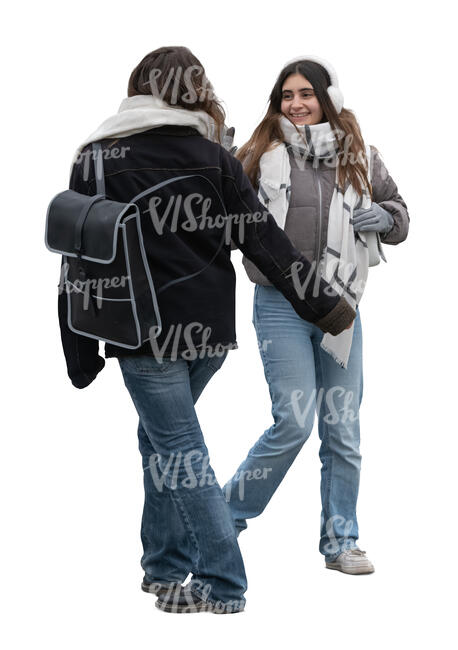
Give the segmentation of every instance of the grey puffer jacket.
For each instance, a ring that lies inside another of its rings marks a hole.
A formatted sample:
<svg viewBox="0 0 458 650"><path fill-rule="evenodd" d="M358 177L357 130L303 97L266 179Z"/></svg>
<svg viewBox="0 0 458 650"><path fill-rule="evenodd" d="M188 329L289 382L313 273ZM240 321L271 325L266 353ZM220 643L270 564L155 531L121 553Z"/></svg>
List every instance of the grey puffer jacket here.
<svg viewBox="0 0 458 650"><path fill-rule="evenodd" d="M285 224L285 231L295 247L311 262L321 259L327 240L329 210L335 182L335 169L321 161L314 167L312 160L303 161L298 165L293 154L289 152L291 167L291 196ZM398 244L406 239L410 221L406 204L398 192L397 186L389 174L377 149L371 145L371 174L373 194L372 200L391 213L395 223L389 233L381 234L381 241L385 244ZM250 260L244 256L242 260L249 278L255 283L267 286L272 286L269 281Z"/></svg>

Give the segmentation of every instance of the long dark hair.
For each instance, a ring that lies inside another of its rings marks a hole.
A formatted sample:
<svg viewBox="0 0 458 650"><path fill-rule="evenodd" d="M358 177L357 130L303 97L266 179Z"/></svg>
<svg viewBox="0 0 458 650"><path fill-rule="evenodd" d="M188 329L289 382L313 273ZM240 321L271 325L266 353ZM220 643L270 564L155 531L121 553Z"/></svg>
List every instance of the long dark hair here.
<svg viewBox="0 0 458 650"><path fill-rule="evenodd" d="M213 87L206 76L204 68L199 60L188 48L180 46L160 47L145 56L131 73L128 85L128 96L141 95L151 95L160 97L166 103L192 111L203 110L213 119L216 125L216 136L220 139L225 119L225 111L220 102L214 95Z"/></svg>
<svg viewBox="0 0 458 650"><path fill-rule="evenodd" d="M367 162L364 143L356 117L351 110L343 108L339 115L327 91L327 87L331 84L331 80L326 69L318 63L306 60L302 60L285 66L276 81L269 98L269 103L266 114L251 136L250 140L239 149L236 155L242 161L246 172L252 183L256 188L259 169L259 161L264 152L273 148L282 142L284 138L279 121L281 114L282 90L285 80L291 75L297 73L302 75L310 81L323 112L322 122L329 122L335 134L338 145L337 155L340 161L338 175L339 186L343 189L347 180L353 186L358 194L362 194L365 188L372 192L366 169ZM350 165L346 162L350 158Z"/></svg>

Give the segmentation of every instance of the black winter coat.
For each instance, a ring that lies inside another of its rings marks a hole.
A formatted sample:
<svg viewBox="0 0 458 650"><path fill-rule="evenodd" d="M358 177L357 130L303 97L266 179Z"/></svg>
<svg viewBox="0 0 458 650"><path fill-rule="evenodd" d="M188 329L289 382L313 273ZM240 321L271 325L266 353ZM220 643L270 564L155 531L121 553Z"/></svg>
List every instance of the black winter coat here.
<svg viewBox="0 0 458 650"><path fill-rule="evenodd" d="M172 347L181 354L191 348L197 350L207 346L237 348L235 325L235 272L230 259L232 238L237 246L289 300L297 313L323 330L336 334L350 324L355 315L353 309L321 279L315 282L316 274L310 275L310 263L293 246L287 236L259 201L239 161L218 144L208 141L194 128L182 126L164 126L121 138L103 140L106 198L126 203L145 190L166 179L187 174L198 174L193 178L174 182L155 193L153 203L148 196L137 202L140 210L142 231L151 273L155 287L163 329L156 342L162 356L171 356ZM91 383L105 363L99 352L99 341L73 333L67 326L67 298L64 290L59 294L58 308L61 337L69 376L75 388L83 388ZM91 146L87 145L72 169L70 189L89 195L96 194L94 167L90 154ZM136 354L154 354L148 340L140 348L132 350L105 343L105 358ZM297 275L301 283L306 285L305 295L301 298L293 284L290 267L299 260L304 265ZM185 281L172 282L189 275Z"/></svg>

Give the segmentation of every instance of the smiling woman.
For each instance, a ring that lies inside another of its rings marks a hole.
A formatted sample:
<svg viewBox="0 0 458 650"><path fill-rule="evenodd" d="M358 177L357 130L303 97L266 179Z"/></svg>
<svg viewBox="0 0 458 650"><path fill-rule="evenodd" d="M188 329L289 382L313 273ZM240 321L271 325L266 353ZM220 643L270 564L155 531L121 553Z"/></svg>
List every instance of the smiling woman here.
<svg viewBox="0 0 458 650"><path fill-rule="evenodd" d="M290 75L285 82L282 89L281 112L289 117L294 124L317 124L323 120L323 111L312 86L308 79L298 73Z"/></svg>
<svg viewBox="0 0 458 650"><path fill-rule="evenodd" d="M356 513L361 458L360 451L359 409L363 393L362 332L359 305L367 279L370 259L367 233L393 245L407 237L409 219L406 206L374 147L365 147L355 115L343 106L343 98L333 66L317 57L304 57L286 64L275 82L266 115L237 156L242 162L261 200L305 257L319 268L318 277L322 277L356 309L357 316L351 327L336 336L323 335L313 325L301 323L284 298L252 262L244 257L243 263L250 279L255 283L253 319L272 403L273 424L260 436L232 478L223 489L239 533L247 527L247 520L262 513L312 431L316 410L320 440L322 513L319 550L325 557L326 567L349 573L371 573L375 568L356 544L359 534ZM241 475L267 468L271 470L265 480L246 484L241 498Z"/></svg>
<svg viewBox="0 0 458 650"><path fill-rule="evenodd" d="M355 164L339 165L339 184L342 188L348 180L360 196L368 183L363 139L356 117L352 111L343 107L343 96L337 85L337 80L334 69L328 63L325 68L320 64L321 58L294 60L285 66L278 77L270 95L268 108L265 116L246 144L239 149L237 156L244 164L244 168L254 187L258 187L259 162L261 157L267 150L284 141L284 136L278 119L283 113L294 125L312 125L328 122L336 137L336 146L341 157L345 154L355 160Z"/></svg>

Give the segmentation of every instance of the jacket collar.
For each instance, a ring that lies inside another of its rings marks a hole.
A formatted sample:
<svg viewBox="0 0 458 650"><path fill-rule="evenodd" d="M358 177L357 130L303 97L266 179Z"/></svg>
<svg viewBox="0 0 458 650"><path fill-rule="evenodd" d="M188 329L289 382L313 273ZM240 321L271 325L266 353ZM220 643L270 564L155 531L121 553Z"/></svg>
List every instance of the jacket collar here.
<svg viewBox="0 0 458 650"><path fill-rule="evenodd" d="M158 127L154 127L148 130L143 132L146 135L167 135L184 136L195 135L199 136L201 135L196 128L184 125L165 125Z"/></svg>

